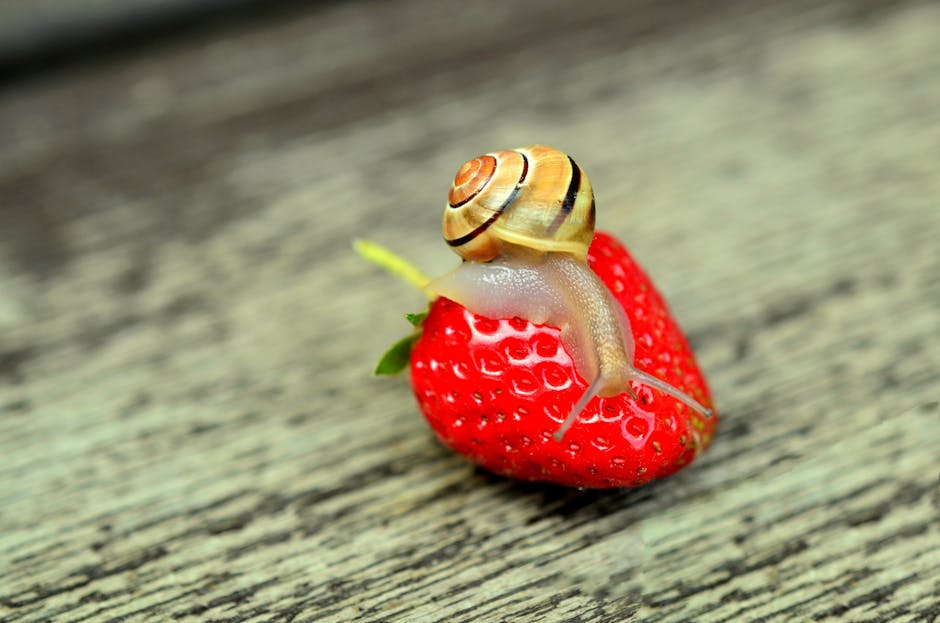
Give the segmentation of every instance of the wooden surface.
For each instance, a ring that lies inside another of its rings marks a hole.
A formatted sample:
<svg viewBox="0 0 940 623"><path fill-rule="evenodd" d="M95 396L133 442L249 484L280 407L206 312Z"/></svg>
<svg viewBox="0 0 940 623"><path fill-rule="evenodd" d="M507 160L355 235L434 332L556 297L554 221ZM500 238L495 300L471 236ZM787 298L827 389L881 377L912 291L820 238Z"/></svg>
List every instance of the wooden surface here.
<svg viewBox="0 0 940 623"><path fill-rule="evenodd" d="M46 69L2 85L0 111L0 621L652 621L940 621L940 347L940 5L924 2L512 2L402 1L333 3L131 48L94 61ZM440 210L455 167L480 152L533 142L550 143L575 155L597 190L600 227L620 235L656 280L691 338L723 416L714 445L685 472L641 489L598 493L516 483L482 473L438 445L422 419L404 379L372 380L371 363L406 327L399 313L420 308L419 295L351 255L350 239L364 236L394 247L433 274L456 262L439 237Z"/></svg>

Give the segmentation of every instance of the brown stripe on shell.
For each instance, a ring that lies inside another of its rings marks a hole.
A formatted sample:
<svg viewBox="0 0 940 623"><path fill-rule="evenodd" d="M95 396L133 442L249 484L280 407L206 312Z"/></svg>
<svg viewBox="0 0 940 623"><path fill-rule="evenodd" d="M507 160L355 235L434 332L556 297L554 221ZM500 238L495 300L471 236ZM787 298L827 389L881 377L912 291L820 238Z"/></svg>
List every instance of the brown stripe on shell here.
<svg viewBox="0 0 940 623"><path fill-rule="evenodd" d="M582 175L580 168L569 155L568 160L571 166L570 181L563 201L553 221L547 231L547 235L553 235L561 226L573 209L580 188Z"/></svg>

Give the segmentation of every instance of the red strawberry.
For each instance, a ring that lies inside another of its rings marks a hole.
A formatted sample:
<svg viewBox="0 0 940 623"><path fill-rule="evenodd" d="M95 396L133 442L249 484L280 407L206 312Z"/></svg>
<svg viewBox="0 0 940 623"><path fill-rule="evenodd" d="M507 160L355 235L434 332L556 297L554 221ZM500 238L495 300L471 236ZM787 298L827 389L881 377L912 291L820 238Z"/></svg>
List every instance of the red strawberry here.
<svg viewBox="0 0 940 623"><path fill-rule="evenodd" d="M706 418L674 398L637 382L632 384L640 399L636 402L626 394L592 400L560 442L552 437L587 386L561 344L557 328L534 325L523 319L491 319L476 315L451 300L440 298L433 303L411 352L411 381L421 409L440 439L448 446L489 470L519 479L547 481L570 486L598 488L636 486L673 473L691 461L711 441L718 415ZM597 232L588 253L589 265L611 291L629 318L636 343L635 366L686 392L706 407L713 408L709 390L685 338L659 293L622 245L608 234Z"/></svg>

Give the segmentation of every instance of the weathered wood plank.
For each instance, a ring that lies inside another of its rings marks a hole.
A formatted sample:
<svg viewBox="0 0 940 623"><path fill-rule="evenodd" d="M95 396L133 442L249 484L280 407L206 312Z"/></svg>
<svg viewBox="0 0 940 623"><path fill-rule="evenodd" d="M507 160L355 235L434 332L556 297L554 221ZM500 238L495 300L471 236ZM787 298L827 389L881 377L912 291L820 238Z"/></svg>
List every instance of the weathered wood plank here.
<svg viewBox="0 0 940 623"><path fill-rule="evenodd" d="M298 621L931 621L940 617L937 475L940 463L940 253L940 40L935 36L940 10L934 3L713 3L707 12L677 3L462 2L335 3L298 18L224 31L5 86L0 103L0 621ZM417 308L421 299L351 256L349 240L362 235L393 245L433 273L455 261L438 239L438 208L455 165L481 151L539 140L575 153L598 192L601 226L622 236L668 295L707 372L724 418L713 446L693 467L666 481L632 491L597 493L515 483L479 473L434 442L402 381L371 380L370 363L406 326L392 310Z"/></svg>

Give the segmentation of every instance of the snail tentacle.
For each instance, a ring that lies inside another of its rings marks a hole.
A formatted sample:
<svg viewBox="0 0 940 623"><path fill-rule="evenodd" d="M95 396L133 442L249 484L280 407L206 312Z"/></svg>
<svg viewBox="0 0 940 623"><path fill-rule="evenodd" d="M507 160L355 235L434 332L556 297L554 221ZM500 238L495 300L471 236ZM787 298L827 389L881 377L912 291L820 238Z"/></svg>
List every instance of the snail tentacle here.
<svg viewBox="0 0 940 623"><path fill-rule="evenodd" d="M657 389L665 393L682 402L705 417L712 417L712 411L702 405L692 397L670 384L654 376L635 368L631 368L630 373L631 378L639 382Z"/></svg>
<svg viewBox="0 0 940 623"><path fill-rule="evenodd" d="M564 435L567 431L574 423L578 416L599 393L606 382L603 377L598 376L588 387L573 407L566 418L553 435L553 439L557 442L562 441Z"/></svg>

